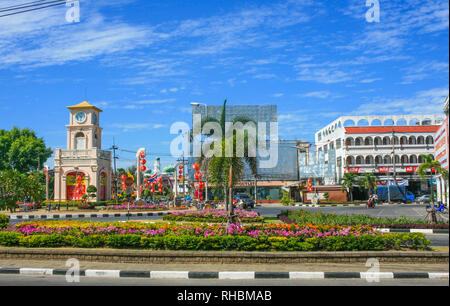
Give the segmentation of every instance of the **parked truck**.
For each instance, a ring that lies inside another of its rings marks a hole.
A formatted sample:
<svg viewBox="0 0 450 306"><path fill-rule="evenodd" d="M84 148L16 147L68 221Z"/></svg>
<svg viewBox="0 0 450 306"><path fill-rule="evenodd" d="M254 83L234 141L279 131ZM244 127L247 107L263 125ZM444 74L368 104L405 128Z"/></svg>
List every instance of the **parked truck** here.
<svg viewBox="0 0 450 306"><path fill-rule="evenodd" d="M379 186L377 189L378 200L385 202L390 201L388 200L395 202L399 202L410 203L415 201L415 197L413 193L407 190L405 186L391 185L393 186Z"/></svg>

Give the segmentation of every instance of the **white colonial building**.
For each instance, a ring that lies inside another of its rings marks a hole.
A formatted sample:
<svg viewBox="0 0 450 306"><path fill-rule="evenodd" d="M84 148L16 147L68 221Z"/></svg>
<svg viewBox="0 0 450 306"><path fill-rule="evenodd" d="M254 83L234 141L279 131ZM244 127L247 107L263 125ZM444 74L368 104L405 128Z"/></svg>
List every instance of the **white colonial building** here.
<svg viewBox="0 0 450 306"><path fill-rule="evenodd" d="M101 110L92 105L87 102L83 102L77 105L67 107L70 111L69 124L67 126L67 149L56 149L54 169L55 173L55 201L63 201L80 200L89 185L94 185L97 189L97 196L93 199L98 201L111 200L111 183L112 179L111 152L101 150L102 129L99 124Z"/></svg>
<svg viewBox="0 0 450 306"><path fill-rule="evenodd" d="M330 150L335 150L335 159L325 161L336 165L336 177L334 182L326 182L337 184L346 172L359 173L373 173L380 179L392 178L395 171L397 178L408 179L411 183L415 182L417 191L426 189L426 183L422 182L415 173L419 165L422 161L421 154L434 155L434 136L439 127L445 119L444 115L436 115L368 116L343 116L337 119L316 133L315 138L318 153L322 151L326 153Z"/></svg>
<svg viewBox="0 0 450 306"><path fill-rule="evenodd" d="M449 126L449 97L448 95L444 102L444 108L443 110L446 116L446 118L435 135L435 154L436 160L440 162L441 166L448 171L449 169L449 133L450 135ZM448 204L448 200L449 188L448 184L442 176L438 175L436 179L437 181L437 196L438 200L444 203Z"/></svg>

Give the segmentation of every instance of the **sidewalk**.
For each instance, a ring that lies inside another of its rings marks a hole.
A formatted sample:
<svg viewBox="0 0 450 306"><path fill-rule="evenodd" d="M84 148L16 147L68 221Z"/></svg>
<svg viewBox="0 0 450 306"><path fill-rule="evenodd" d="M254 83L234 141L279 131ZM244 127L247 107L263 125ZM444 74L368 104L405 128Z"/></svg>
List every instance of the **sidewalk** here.
<svg viewBox="0 0 450 306"><path fill-rule="evenodd" d="M371 267L366 267L364 263L336 263L328 264L324 263L292 264L194 264L147 264L125 263L108 263L80 261L80 269L101 270L116 270L139 271L195 271L200 272L204 271L213 272L236 271L278 272L289 272L293 271L306 272L313 272L317 271L328 272L363 272L368 271ZM449 272L449 264L410 264L380 263L380 272L422 272L445 273ZM0 267L5 268L33 268L56 269L67 269L66 261L54 260L32 260L10 259L0 259Z"/></svg>

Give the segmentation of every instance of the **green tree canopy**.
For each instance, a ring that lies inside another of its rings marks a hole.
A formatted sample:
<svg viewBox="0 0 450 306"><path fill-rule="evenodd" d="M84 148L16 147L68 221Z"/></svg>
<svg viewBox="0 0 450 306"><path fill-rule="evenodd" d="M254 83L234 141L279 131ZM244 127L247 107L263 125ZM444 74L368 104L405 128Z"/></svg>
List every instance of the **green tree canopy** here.
<svg viewBox="0 0 450 306"><path fill-rule="evenodd" d="M38 138L34 131L25 128L21 130L15 126L11 131L4 130L0 130L0 170L18 170L19 172L26 173L35 170L41 170L44 164L52 154L52 150L46 147L43 138Z"/></svg>

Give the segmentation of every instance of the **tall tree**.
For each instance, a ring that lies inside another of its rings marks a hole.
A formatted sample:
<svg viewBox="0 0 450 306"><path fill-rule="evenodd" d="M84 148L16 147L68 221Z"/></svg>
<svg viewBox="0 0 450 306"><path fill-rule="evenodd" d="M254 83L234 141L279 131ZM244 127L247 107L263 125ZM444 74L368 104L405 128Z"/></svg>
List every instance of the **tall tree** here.
<svg viewBox="0 0 450 306"><path fill-rule="evenodd" d="M0 130L0 170L13 169L25 173L35 170L39 170L43 169L43 165L52 154L52 150L46 147L43 138L38 138L33 130L25 129L19 130L21 129L15 127L10 131L4 130Z"/></svg>
<svg viewBox="0 0 450 306"><path fill-rule="evenodd" d="M222 133L222 137L219 141L221 145L221 156L213 156L208 158L203 155L198 159L202 170L207 172L208 182L214 184L216 189L220 188L223 189L226 208L229 214L229 218L230 222L234 222L232 200L229 196L229 192L227 192L227 188L231 185L231 189L243 178L245 164L249 165L253 175L257 175L257 161L256 157L250 156L248 148L249 137L248 133L245 133L244 138L244 157L237 156L237 135L234 133L230 138L226 139L226 106L227 100L225 100L222 107L222 111L220 116L220 120L210 117L203 119L201 123L202 129L205 124L212 122L219 123ZM256 122L252 119L246 116L238 116L233 120L233 124L240 122L244 125L249 122L253 122L256 126ZM233 146L233 152L231 157L226 157L225 151L228 146ZM232 170L230 179L230 167ZM211 148L214 149L214 143ZM212 135L204 135L208 136Z"/></svg>
<svg viewBox="0 0 450 306"><path fill-rule="evenodd" d="M432 158L432 156L424 154L419 155L425 160L422 164L419 165L418 171L417 171L422 180L426 180L426 177L429 172L431 174L430 179L431 192L430 199L433 203L434 201L433 190L433 185L432 180L433 172L437 174L441 174L444 179L445 186L446 184L447 186L449 176L449 172L444 168L442 167L440 163ZM446 190L446 185L444 189Z"/></svg>
<svg viewBox="0 0 450 306"><path fill-rule="evenodd" d="M368 190L370 195L373 192L371 191L376 191L376 182L377 180L375 176L371 173L363 173L361 177L364 188Z"/></svg>
<svg viewBox="0 0 450 306"><path fill-rule="evenodd" d="M357 177L357 175L353 173L345 173L343 177L341 179L341 190L343 191L347 191L347 192L350 196L350 201L353 201L353 194L352 194Z"/></svg>

